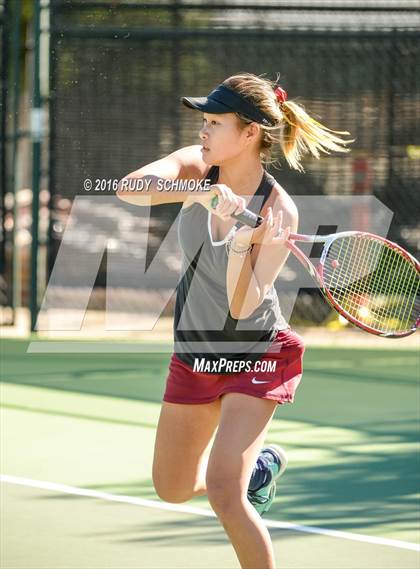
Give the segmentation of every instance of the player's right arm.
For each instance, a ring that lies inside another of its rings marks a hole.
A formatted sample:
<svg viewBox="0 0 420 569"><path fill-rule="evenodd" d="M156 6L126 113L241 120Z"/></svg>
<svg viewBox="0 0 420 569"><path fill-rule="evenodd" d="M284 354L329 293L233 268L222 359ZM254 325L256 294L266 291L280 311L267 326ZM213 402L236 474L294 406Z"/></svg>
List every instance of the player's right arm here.
<svg viewBox="0 0 420 569"><path fill-rule="evenodd" d="M192 190L184 191L171 191L159 190L165 180L202 180L208 170L208 166L202 159L199 144L179 149L163 158L148 164L128 174L119 182L116 194L119 199L134 205L157 205L166 203L183 202L203 193L203 191ZM142 178L143 184L135 183ZM140 191L134 188L141 188L142 184L144 189ZM150 184L146 190L146 183ZM132 189L130 190L130 180Z"/></svg>

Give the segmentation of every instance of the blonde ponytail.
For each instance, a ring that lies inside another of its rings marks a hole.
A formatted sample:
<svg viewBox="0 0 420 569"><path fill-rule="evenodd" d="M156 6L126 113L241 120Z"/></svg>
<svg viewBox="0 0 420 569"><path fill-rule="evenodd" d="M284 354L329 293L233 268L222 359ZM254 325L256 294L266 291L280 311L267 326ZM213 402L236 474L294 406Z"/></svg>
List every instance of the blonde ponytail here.
<svg viewBox="0 0 420 569"><path fill-rule="evenodd" d="M351 149L344 147L355 140L345 140L338 135L349 135L348 131L335 131L328 128L309 116L301 106L292 101L284 101L280 106L283 117L283 123L281 127L280 144L284 155L290 167L299 171L304 172L301 162L303 155L308 153L318 159L320 158L320 151L329 154L333 151L340 152L349 152Z"/></svg>
<svg viewBox="0 0 420 569"><path fill-rule="evenodd" d="M242 73L230 77L222 83L235 90L252 102L271 119L274 126L267 126L260 124L262 132L260 155L263 163L268 164L278 162L272 155L273 148L279 145L288 163L292 169L304 172L301 160L305 154L310 154L319 160L321 152L328 154L332 151L349 153L350 149L345 147L355 139L346 140L337 135L350 135L348 131L335 131L328 128L309 116L302 106L291 100L278 101L275 91L279 76L275 82L249 73ZM237 113L241 125L245 126L253 121Z"/></svg>

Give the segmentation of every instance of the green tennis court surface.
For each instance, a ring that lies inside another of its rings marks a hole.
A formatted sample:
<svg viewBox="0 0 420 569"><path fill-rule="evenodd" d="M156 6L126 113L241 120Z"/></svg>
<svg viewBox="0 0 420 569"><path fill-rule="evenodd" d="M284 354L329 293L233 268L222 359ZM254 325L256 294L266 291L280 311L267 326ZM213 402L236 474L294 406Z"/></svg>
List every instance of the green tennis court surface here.
<svg viewBox="0 0 420 569"><path fill-rule="evenodd" d="M150 478L155 432L170 354L26 354L27 341L3 340L1 442L2 501L1 565L2 569L113 568L239 568L236 556L204 496L183 504L165 504L156 495ZM419 416L418 351L400 350L392 340L387 350L327 348L307 348L305 374L293 406L278 407L266 441L284 445L290 458L289 467L278 488L276 501L266 518L275 548L278 567L301 569L379 568L406 569L419 567L419 557L414 545L419 542L419 460L418 435ZM299 528L284 528L280 524L299 524ZM330 536L328 529L344 533ZM310 534L312 527L321 528Z"/></svg>

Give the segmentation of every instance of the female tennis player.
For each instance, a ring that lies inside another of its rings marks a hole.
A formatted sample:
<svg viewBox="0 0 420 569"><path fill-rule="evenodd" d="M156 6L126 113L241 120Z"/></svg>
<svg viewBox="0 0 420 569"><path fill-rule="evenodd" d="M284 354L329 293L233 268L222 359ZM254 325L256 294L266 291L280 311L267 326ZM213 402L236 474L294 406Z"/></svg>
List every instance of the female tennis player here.
<svg viewBox="0 0 420 569"><path fill-rule="evenodd" d="M183 201L178 229L184 272L178 284L174 323L174 352L171 358L155 443L153 479L157 494L165 501L177 503L205 494L227 533L243 569L275 568L273 548L269 533L261 518L273 502L277 480L286 467L286 455L280 447L272 444L262 448L276 406L292 402L302 374L303 341L288 325L281 313L274 283L289 255L283 241L298 228L298 212L292 199L285 190L262 166L272 160L271 152L277 144L291 168L302 171L301 158L305 152L319 158L321 152L347 152L346 141L339 136L348 132L332 131L310 117L300 104L287 100L287 94L276 82L244 72L228 78L206 97L181 99L185 106L202 112L201 144L182 148L127 175L119 184L118 198L141 206ZM211 187L187 191L160 191L165 180L208 180ZM266 219L256 230L242 225L230 216L247 208ZM148 193L124 189L124 181L131 181L145 178L150 185ZM218 199L214 210L211 202L216 195Z"/></svg>

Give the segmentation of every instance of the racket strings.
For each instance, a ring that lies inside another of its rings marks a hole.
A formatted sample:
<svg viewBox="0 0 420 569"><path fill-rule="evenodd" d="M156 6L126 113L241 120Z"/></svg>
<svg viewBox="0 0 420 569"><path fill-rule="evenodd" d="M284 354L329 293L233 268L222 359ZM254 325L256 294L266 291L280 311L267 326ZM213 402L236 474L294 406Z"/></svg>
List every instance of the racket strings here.
<svg viewBox="0 0 420 569"><path fill-rule="evenodd" d="M415 326L420 310L419 283L419 272L415 265L399 251L381 240L366 235L340 237L332 242L325 256L324 263L324 283L330 294L337 304L358 322L368 325L383 333L403 333L410 330Z"/></svg>
<svg viewBox="0 0 420 569"><path fill-rule="evenodd" d="M410 294L414 281L406 274L409 270L409 265L403 256L394 254L393 250L387 247L383 248L382 243L377 242L376 247L372 247L367 252L365 248L359 252L361 256L366 255L368 264L373 262L375 269L370 275L370 280L365 279L364 294L375 292L377 296L381 294L381 302L371 303L371 297L363 296L364 305L358 315L371 320L384 331L401 330L407 325L407 320L401 317L401 309L408 306L410 302L401 302L401 295ZM398 280L389 277L391 275L399 275ZM381 255L379 258L379 250Z"/></svg>
<svg viewBox="0 0 420 569"><path fill-rule="evenodd" d="M340 297L344 308L359 312L352 316L363 316L365 320L370 320L383 328L383 320L397 316L400 329L404 327L407 319L402 316L402 307L406 312L411 303L398 303L397 308L399 313L393 315L394 300L398 300L402 294L411 294L414 283L413 279L406 281L406 273L409 266L401 256L390 255L388 251L386 257L378 258L378 249L382 248L378 243L372 247L367 247L366 241L362 247L352 251L348 242L343 256L343 247L341 247L341 257L348 262L354 262L354 268L352 278L341 291L336 285L335 289ZM372 306L371 297L367 296L373 291L388 299L388 303L378 302ZM389 278L389 270L385 272L387 278L383 279L384 266L401 277L396 286L393 280ZM375 270L369 274L369 265L373 263ZM365 276L366 272L370 277L359 280ZM404 290L402 283L407 285ZM351 294L346 296L346 292ZM395 322L391 325L395 327ZM337 275L338 282L340 277Z"/></svg>

